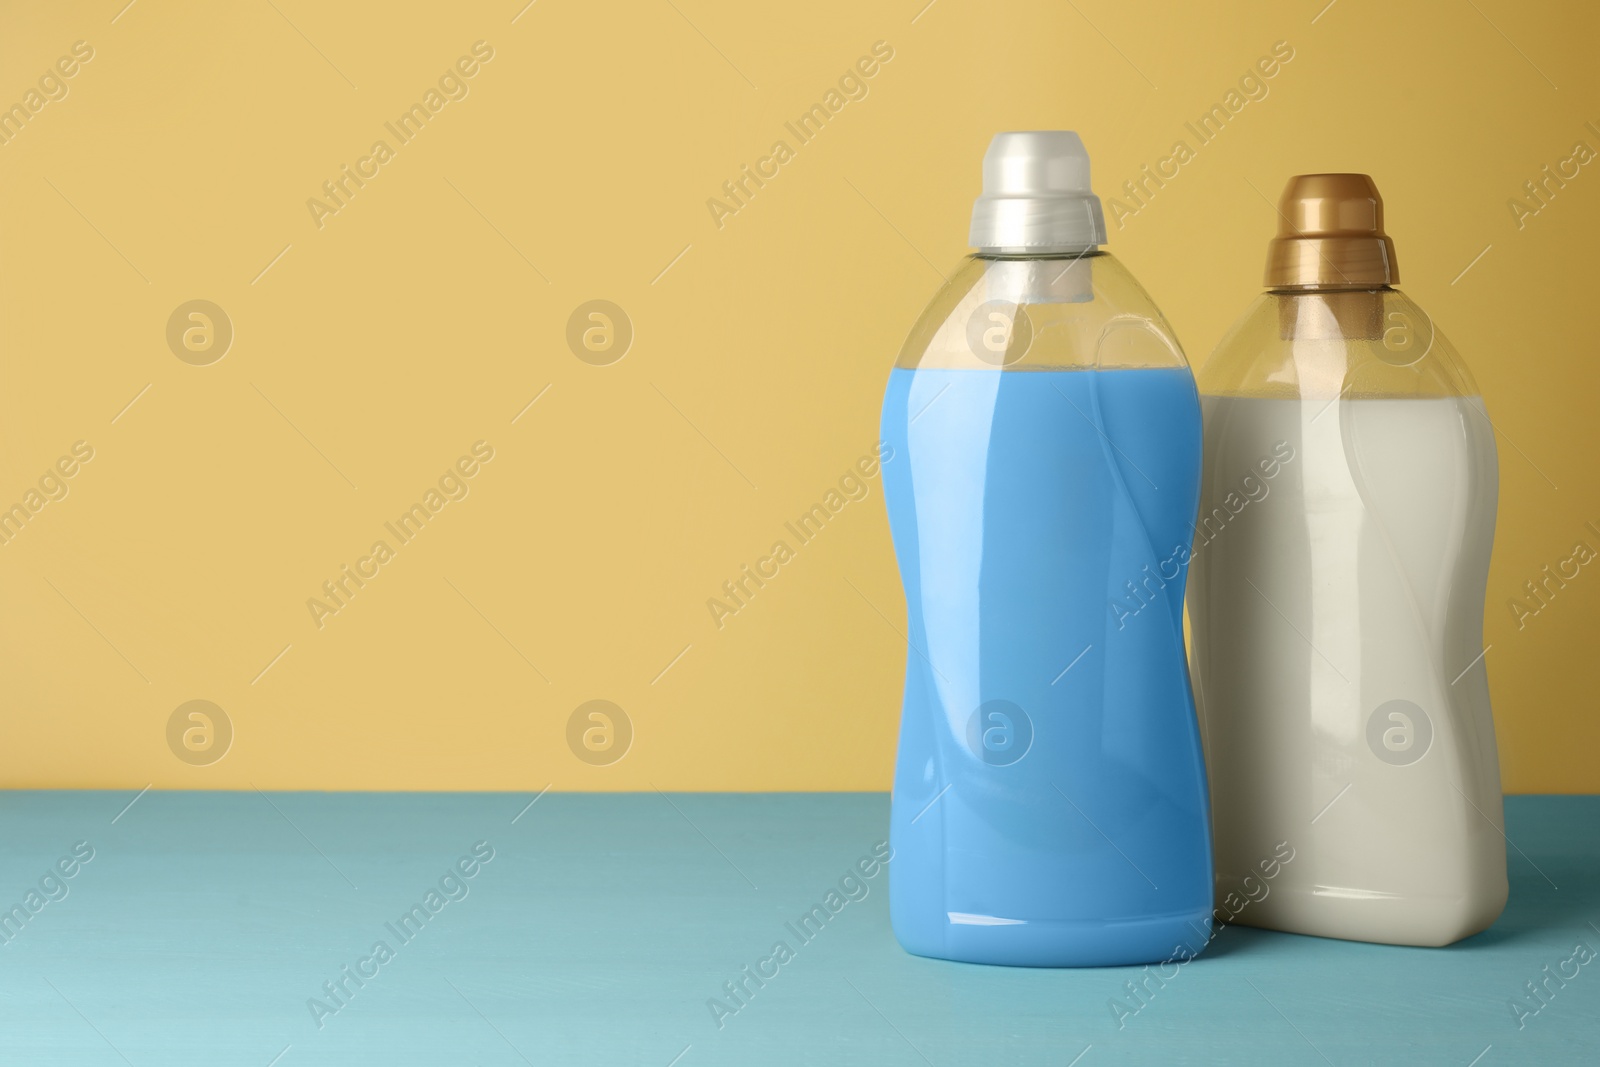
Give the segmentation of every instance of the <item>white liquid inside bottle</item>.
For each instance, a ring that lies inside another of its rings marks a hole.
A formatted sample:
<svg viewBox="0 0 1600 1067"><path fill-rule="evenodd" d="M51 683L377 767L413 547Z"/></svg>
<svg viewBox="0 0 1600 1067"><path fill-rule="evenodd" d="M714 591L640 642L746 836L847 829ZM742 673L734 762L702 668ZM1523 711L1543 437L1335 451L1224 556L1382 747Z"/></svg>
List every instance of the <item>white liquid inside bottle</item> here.
<svg viewBox="0 0 1600 1067"><path fill-rule="evenodd" d="M1454 397L1315 400L1216 396L1203 398L1207 460L1201 519L1191 571L1195 677L1211 781L1219 897L1232 890L1249 900L1238 921L1310 934L1407 944L1445 944L1485 928L1501 912L1506 891L1499 783L1481 639L1484 587L1494 529L1497 478L1493 433L1480 399ZM1284 840L1296 853L1262 899L1252 899L1244 878Z"/></svg>

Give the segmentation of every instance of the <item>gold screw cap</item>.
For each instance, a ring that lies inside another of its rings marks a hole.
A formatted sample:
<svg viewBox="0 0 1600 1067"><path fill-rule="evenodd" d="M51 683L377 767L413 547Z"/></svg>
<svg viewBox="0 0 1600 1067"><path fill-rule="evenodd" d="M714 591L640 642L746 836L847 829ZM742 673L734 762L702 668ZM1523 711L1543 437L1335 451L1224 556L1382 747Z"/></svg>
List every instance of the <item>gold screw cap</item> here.
<svg viewBox="0 0 1600 1067"><path fill-rule="evenodd" d="M1296 175L1289 180L1279 201L1279 236L1270 242L1264 281L1268 288L1310 290L1371 288L1396 284L1399 278L1393 242L1384 232L1382 199L1373 180L1363 173Z"/></svg>

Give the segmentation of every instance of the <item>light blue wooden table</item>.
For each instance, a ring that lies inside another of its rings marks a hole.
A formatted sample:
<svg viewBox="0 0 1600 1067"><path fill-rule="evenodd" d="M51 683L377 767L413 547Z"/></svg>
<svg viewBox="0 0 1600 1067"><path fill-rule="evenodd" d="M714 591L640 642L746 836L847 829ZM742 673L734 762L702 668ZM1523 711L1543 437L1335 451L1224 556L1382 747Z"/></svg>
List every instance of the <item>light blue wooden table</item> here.
<svg viewBox="0 0 1600 1067"><path fill-rule="evenodd" d="M906 956L888 930L885 873L862 878L857 865L886 834L888 801L883 795L546 795L528 808L532 795L13 792L0 795L0 963L0 1064L118 1065L586 1064L697 1067L712 1064L938 1065L1281 1064L1600 1064L1600 963L1568 964L1578 943L1600 951L1600 798L1509 798L1511 905L1492 930L1444 951L1380 947L1231 928L1119 1022L1112 1001L1135 1007L1124 986L1139 970L1041 971L957 965ZM1528 982L1546 981L1543 1002L1528 997ZM828 916L799 927L815 904ZM1520 1029L1512 999L1528 1002Z"/></svg>

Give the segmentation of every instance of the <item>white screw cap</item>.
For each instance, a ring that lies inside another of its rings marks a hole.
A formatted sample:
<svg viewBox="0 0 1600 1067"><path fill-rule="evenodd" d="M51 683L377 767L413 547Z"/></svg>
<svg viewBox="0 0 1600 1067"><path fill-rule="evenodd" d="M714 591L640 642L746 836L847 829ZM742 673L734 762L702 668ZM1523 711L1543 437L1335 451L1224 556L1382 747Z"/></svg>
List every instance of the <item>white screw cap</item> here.
<svg viewBox="0 0 1600 1067"><path fill-rule="evenodd" d="M969 243L981 252L1038 255L1083 252L1107 242L1102 206L1090 187L1089 156L1078 134L1072 131L1017 131L1000 133L994 136L983 161L983 194L975 201Z"/></svg>

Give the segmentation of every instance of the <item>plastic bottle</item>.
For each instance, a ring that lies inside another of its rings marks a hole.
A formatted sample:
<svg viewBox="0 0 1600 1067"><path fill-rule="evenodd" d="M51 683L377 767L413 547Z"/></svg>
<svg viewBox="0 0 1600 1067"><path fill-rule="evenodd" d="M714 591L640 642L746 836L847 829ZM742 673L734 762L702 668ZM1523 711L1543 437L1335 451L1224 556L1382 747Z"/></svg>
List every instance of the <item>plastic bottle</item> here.
<svg viewBox="0 0 1600 1067"><path fill-rule="evenodd" d="M974 208L970 255L938 293L909 335L888 383L881 429L895 456L883 466L887 505L908 608L909 647L892 810L891 920L900 944L914 954L981 963L1058 966L1143 963L1191 955L1207 941L1213 896L1205 775L1183 648L1181 620L1185 568L1200 483L1200 417L1194 380L1169 326L1128 272L1106 252L1102 207L1089 188L1089 158L1075 132L999 133L983 159L984 192Z"/></svg>
<svg viewBox="0 0 1600 1067"><path fill-rule="evenodd" d="M1429 316L1399 291L1393 244L1383 231L1382 199L1366 174L1319 174L1291 178L1279 203L1280 235L1270 246L1265 293L1238 322L1200 372L1206 443L1205 478L1189 588L1194 676L1211 777L1218 895L1244 898L1243 880L1284 841L1294 853L1262 897L1242 907L1237 922L1307 934L1409 945L1444 945L1488 927L1502 910L1507 892L1501 795L1481 628L1498 486L1494 434L1475 384Z"/></svg>

